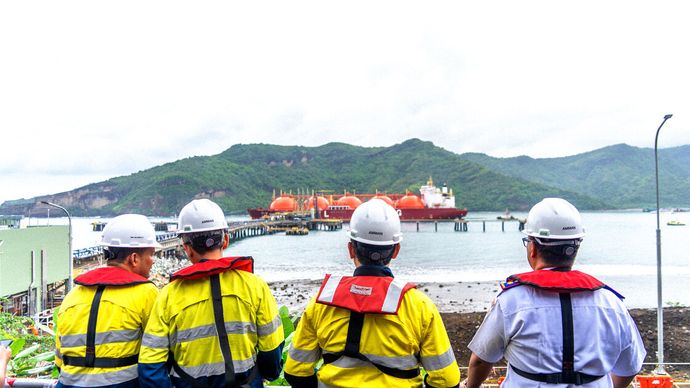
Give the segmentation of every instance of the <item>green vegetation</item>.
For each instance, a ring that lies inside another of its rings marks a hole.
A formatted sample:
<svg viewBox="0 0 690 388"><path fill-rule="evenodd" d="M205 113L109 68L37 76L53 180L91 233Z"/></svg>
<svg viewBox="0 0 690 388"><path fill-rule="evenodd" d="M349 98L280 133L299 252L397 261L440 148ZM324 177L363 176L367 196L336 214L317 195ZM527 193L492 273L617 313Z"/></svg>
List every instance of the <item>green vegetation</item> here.
<svg viewBox="0 0 690 388"><path fill-rule="evenodd" d="M55 343L53 335L45 336L38 336L33 332L34 322L31 318L18 316L6 312L0 311L0 339L12 339L13 341L10 347L13 355L8 365L8 376L14 376L18 377L29 376L52 375L56 369L54 365L54 357ZM50 333L50 329L42 327L42 329Z"/></svg>
<svg viewBox="0 0 690 388"><path fill-rule="evenodd" d="M655 206L655 182L654 153L653 149L641 148L620 144L585 153L566 157L542 159L535 159L524 156L512 158L495 158L482 154L464 154L459 157L513 177L528 180L545 185L583 194L600 200L613 208L642 208ZM690 207L690 145L659 150L660 203L662 207Z"/></svg>
<svg viewBox="0 0 690 388"><path fill-rule="evenodd" d="M574 156L546 159L534 159L524 156L512 158L495 158L482 154L455 154L425 141L412 139L393 146L368 148L339 143L330 143L319 147L281 146L264 144L236 145L217 155L188 158L87 186L69 192L39 198L67 204L73 215L110 215L128 212L136 212L152 215L174 215L192 198L208 197L219 203L227 213L245 213L246 208L268 206L274 190L309 192L313 189L330 189L339 194L346 190L359 193L380 191L393 193L408 190L415 192L431 175L437 184L445 183L455 191L457 207L466 207L471 211L494 210L527 210L531 205L548 196L564 197L583 210L648 207L655 203L653 150L617 145ZM661 206L690 207L690 146L660 150ZM0 208L1 214L27 214L34 205L31 200L6 201Z"/></svg>
<svg viewBox="0 0 690 388"><path fill-rule="evenodd" d="M288 309L285 305L279 308L279 315L280 315L283 327L285 339L282 355L283 363L285 363L287 359L289 349L294 335L296 323L299 318L299 316L290 317ZM269 386L288 386L290 385L284 377L284 369L280 374L279 378L265 385Z"/></svg>

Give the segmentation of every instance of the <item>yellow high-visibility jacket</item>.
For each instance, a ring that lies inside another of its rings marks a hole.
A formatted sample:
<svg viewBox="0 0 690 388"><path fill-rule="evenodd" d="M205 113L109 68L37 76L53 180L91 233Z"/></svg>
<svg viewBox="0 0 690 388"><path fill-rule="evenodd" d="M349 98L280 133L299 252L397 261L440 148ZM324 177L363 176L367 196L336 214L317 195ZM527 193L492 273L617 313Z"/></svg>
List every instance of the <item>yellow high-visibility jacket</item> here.
<svg viewBox="0 0 690 388"><path fill-rule="evenodd" d="M460 374L448 336L439 313L432 301L415 288L407 290L401 284L395 292L404 291L396 314L364 314L359 352L371 361L386 367L408 370L423 366L428 374L427 384L434 387L452 387L459 384ZM324 304L315 298L308 304L300 320L289 351L285 369L286 376L295 376L298 380L312 376L317 362L324 355L342 352L345 348L351 311L345 308ZM371 363L357 358L342 356L334 362L324 363L317 373L319 387L421 387L423 383L421 375L413 378L403 379L384 373ZM357 286L356 282L347 284L345 292L362 293L370 292L366 286ZM319 296L329 287L327 277Z"/></svg>
<svg viewBox="0 0 690 388"><path fill-rule="evenodd" d="M190 377L209 385L209 378L223 375L226 369L217 333L209 275L219 275L223 315L235 374L246 377L257 364L257 352L271 352L282 346L284 334L276 303L265 281L247 270L233 269L232 261L252 260L250 258L225 258L195 264L177 273L182 273L162 289L154 305L150 320L145 330L139 361L141 370L155 370L141 382L144 386L166 384L153 382L162 381L162 368L151 369L150 366L167 362L170 351L177 366ZM171 376L180 378L174 368Z"/></svg>
<svg viewBox="0 0 690 388"><path fill-rule="evenodd" d="M93 270L79 276L75 280L76 286L65 298L59 309L56 336L56 364L60 370L59 382L61 386L100 387L117 385L138 379L137 360L144 328L158 292L157 288L145 278L117 267L106 267ZM86 351L90 346L94 352Z"/></svg>

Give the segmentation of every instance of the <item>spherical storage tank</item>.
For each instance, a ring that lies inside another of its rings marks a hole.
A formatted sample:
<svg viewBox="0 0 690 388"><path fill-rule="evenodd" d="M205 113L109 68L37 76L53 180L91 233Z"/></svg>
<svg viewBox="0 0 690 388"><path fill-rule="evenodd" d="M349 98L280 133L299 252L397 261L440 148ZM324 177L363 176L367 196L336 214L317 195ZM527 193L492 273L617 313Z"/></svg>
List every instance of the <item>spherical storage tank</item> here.
<svg viewBox="0 0 690 388"><path fill-rule="evenodd" d="M351 209L356 209L362 202L360 199L355 196L347 194L337 200L336 204L340 206L347 206Z"/></svg>
<svg viewBox="0 0 690 388"><path fill-rule="evenodd" d="M288 212L297 211L297 202L291 197L287 195L282 195L271 202L269 209L275 211Z"/></svg>
<svg viewBox="0 0 690 388"><path fill-rule="evenodd" d="M408 193L397 201L395 207L399 209L421 209L425 208L424 202L417 196L413 194Z"/></svg>
<svg viewBox="0 0 690 388"><path fill-rule="evenodd" d="M318 208L319 210L323 210L327 209L329 205L329 201L324 197L322 196L318 196L317 198ZM307 209L310 210L315 207L314 206L314 198L313 196L308 199L307 204Z"/></svg>
<svg viewBox="0 0 690 388"><path fill-rule="evenodd" d="M394 201L389 197L383 194L377 194L371 199L378 199L382 200L391 206L394 207Z"/></svg>

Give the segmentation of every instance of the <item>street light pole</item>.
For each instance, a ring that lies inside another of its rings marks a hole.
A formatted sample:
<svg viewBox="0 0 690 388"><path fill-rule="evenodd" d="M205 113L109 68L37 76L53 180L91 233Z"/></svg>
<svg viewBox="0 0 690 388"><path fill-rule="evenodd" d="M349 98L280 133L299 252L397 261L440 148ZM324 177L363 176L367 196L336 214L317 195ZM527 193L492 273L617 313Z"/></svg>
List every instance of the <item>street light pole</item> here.
<svg viewBox="0 0 690 388"><path fill-rule="evenodd" d="M661 250L660 212L659 199L659 183L657 147L658 143L658 138L660 130L666 121L672 117L672 114L667 114L656 132L654 149L655 165L656 189L656 219L657 223L656 236L657 260L657 330L658 344L657 357L658 363L654 373L659 374L667 374L664 367L664 354L663 331L663 317L662 294Z"/></svg>
<svg viewBox="0 0 690 388"><path fill-rule="evenodd" d="M69 261L68 266L69 269L67 286L66 289L66 293L70 291L73 287L73 265L72 234L72 222L70 213L63 207L54 203L46 201L39 201L43 204L60 209L65 212L68 218L69 228L68 236L69 240L68 247L69 245L69 250L68 257Z"/></svg>

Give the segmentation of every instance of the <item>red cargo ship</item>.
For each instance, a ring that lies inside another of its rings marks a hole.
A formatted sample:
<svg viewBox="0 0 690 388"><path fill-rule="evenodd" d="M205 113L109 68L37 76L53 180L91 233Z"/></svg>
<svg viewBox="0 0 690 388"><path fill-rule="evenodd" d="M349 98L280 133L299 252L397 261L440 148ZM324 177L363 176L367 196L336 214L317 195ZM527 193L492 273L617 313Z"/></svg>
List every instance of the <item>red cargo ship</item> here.
<svg viewBox="0 0 690 388"><path fill-rule="evenodd" d="M455 207L455 198L452 191L448 189L445 185L438 189L434 184L430 177L427 184L420 187L420 197L411 193L403 194L360 194L354 195L347 193L334 201L333 195L299 195L283 194L273 200L269 208L256 208L248 209L249 216L254 219L266 218L276 213L297 213L308 214L314 218L350 220L355 208L364 201L374 198L381 199L395 207L402 220L434 220L463 218L468 212L466 208L459 209Z"/></svg>

